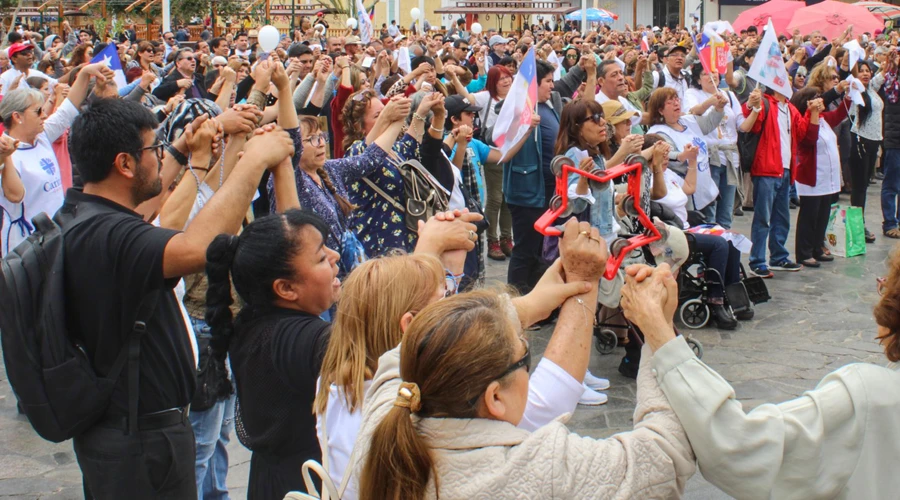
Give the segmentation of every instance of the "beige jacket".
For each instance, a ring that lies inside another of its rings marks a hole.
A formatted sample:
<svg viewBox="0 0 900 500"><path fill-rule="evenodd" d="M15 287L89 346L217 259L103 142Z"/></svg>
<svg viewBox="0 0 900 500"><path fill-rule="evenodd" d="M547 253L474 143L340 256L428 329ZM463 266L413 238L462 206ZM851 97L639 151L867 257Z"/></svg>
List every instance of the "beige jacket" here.
<svg viewBox="0 0 900 500"><path fill-rule="evenodd" d="M683 340L679 338L664 345L655 355L654 366L659 382L690 437L704 477L711 483L739 499L810 500L815 499L900 499L900 369L861 363L847 365L826 376L816 388L795 399L778 404L764 404L745 414L732 388L724 379L698 359Z"/></svg>
<svg viewBox="0 0 900 500"><path fill-rule="evenodd" d="M566 415L532 433L517 428L509 423L484 419L417 419L419 432L427 438L435 454L442 499L543 499L558 498L651 499L678 498L683 493L686 480L695 472L694 458L685 433L661 391L651 370L652 354L645 346L638 383L634 430L601 440L578 436L565 428ZM353 452L364 458L374 428L393 406L399 385L399 348L382 355L372 386L365 396L363 423ZM363 460L357 460L352 472L357 483ZM426 497L436 498L433 479Z"/></svg>

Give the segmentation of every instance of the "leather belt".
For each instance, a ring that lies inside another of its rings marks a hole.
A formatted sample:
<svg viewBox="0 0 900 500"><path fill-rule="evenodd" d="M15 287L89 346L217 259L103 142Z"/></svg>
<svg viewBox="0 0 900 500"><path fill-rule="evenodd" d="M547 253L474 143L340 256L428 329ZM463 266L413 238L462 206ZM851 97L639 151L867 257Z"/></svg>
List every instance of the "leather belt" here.
<svg viewBox="0 0 900 500"><path fill-rule="evenodd" d="M144 415L138 417L138 430L143 431L160 429L189 421L188 420L188 410L186 406L181 408L174 408ZM126 431L128 430L128 415L108 415L102 419L98 425L105 427L114 428Z"/></svg>

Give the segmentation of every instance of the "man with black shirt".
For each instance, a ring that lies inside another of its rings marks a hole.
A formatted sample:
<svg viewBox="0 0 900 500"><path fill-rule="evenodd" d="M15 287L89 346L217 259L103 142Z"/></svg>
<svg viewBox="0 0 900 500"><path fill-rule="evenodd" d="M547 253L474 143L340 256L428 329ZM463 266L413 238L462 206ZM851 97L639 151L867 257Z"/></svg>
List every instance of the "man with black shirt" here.
<svg viewBox="0 0 900 500"><path fill-rule="evenodd" d="M194 437L186 411L195 389L196 356L173 288L181 276L204 271L207 246L217 234L237 232L264 170L293 155L293 143L285 131L269 131L250 140L229 179L207 203L184 232L158 228L144 221L137 211L142 203L158 198L163 188L160 173L168 144L159 142L154 132L157 122L152 113L136 102L114 99L99 99L77 119L71 130L70 154L84 181L83 191L69 189L62 210L76 215L75 222L64 226L66 329L82 343L99 376L107 376L120 353L129 345L136 320L146 322L137 353L138 376L132 379L127 366L117 380L106 416L74 440L74 450L83 475L85 497L102 499L197 498L194 468ZM208 153L218 129L197 123L178 155ZM136 429L129 430L130 396L136 396ZM166 159L167 170L177 165ZM139 390L128 389L133 381Z"/></svg>
<svg viewBox="0 0 900 500"><path fill-rule="evenodd" d="M167 101L177 93L183 89L186 98L208 98L208 93L204 83L204 79L200 73L196 72L197 66L197 58L191 49L186 48L178 51L174 56L175 70L165 77L152 94L162 101Z"/></svg>

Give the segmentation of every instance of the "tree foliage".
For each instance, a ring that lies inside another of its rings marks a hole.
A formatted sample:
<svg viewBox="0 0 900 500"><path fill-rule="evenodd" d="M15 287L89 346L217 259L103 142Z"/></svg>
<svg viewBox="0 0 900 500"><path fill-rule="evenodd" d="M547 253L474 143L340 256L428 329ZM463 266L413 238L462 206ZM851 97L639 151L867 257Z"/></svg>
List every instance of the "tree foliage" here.
<svg viewBox="0 0 900 500"><path fill-rule="evenodd" d="M214 11L217 17L224 17L242 14L246 5L242 2L238 0L181 0L171 3L172 16L187 20L195 16L203 18L209 15Z"/></svg>

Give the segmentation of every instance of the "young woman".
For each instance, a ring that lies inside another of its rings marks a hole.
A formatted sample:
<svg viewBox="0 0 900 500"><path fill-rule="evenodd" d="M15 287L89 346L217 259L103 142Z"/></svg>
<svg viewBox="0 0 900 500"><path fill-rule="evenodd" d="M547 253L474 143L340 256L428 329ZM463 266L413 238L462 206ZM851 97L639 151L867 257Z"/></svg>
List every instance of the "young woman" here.
<svg viewBox="0 0 900 500"><path fill-rule="evenodd" d="M718 188L720 198L707 205L703 212L708 222L717 224L727 229L731 228L735 196L741 174L737 143L739 130L744 131L741 127L744 121L744 117L739 100L730 90L719 90L718 85L719 79L717 74L705 71L701 65L693 65L693 87L686 91L684 106L692 115L699 116L713 112L713 106L717 104L719 95L723 95L728 99L723 109L724 117L717 127L703 137L708 147L711 179Z"/></svg>
<svg viewBox="0 0 900 500"><path fill-rule="evenodd" d="M160 76L162 69L155 64L155 51L153 45L149 42L145 41L141 41L137 46L135 59L128 63L126 69L139 68L145 72L151 72L158 76Z"/></svg>
<svg viewBox="0 0 900 500"><path fill-rule="evenodd" d="M528 344L505 296L490 291L478 291L451 297L429 305L412 320L399 349L382 357L367 400L358 446L364 459L359 490L363 499L401 498L415 500L426 498L464 498L485 495L495 498L567 498L652 496L662 498L679 496L686 479L694 472L690 446L661 392L656 379L646 367L639 372L635 430L603 441L572 434L557 420L531 432L517 427L528 412L531 360ZM563 252L566 276L596 283L603 271L604 247L596 229L571 221L560 245L583 245L576 256L566 247ZM581 334L589 334L594 305L582 295L565 300L559 320ZM573 350L570 355L587 359L587 348ZM653 361L649 346L643 358L645 365ZM556 351L552 341L545 354Z"/></svg>
<svg viewBox="0 0 900 500"><path fill-rule="evenodd" d="M840 157L838 153L838 139L833 129L846 118L849 107L845 100L835 111L824 111L825 107L815 87L808 87L792 95L791 102L801 114L809 113L810 127L817 127L816 142L806 139L799 141L798 154L800 160L796 177L796 188L800 198L800 208L797 218L795 252L798 262L806 267L819 268L821 262L833 261L834 257L824 255L823 247L831 206L841 188L841 172Z"/></svg>
<svg viewBox="0 0 900 500"><path fill-rule="evenodd" d="M864 85L865 90L862 95L865 106L852 106L850 111L852 116L851 141L850 155L851 159L851 205L865 209L866 201L866 194L870 179L873 174L879 148L883 140L883 119L884 103L877 91L884 82L884 72L876 73L873 66L869 61L860 60L852 71L854 75ZM866 228L865 233L866 241L870 243L875 241L875 235Z"/></svg>

